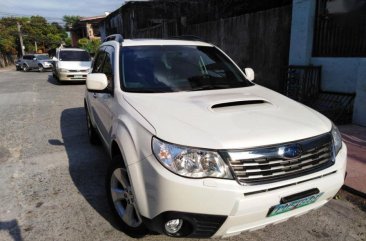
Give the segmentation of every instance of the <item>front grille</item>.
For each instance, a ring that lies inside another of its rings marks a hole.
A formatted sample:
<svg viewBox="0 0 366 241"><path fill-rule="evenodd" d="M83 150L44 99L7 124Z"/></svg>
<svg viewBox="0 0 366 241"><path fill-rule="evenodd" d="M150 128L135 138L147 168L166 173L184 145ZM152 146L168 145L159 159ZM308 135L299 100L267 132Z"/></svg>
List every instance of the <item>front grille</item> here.
<svg viewBox="0 0 366 241"><path fill-rule="evenodd" d="M73 73L77 72L81 72L85 73L88 72L88 69L84 70L69 70L67 71Z"/></svg>
<svg viewBox="0 0 366 241"><path fill-rule="evenodd" d="M262 147L248 150L228 151L227 153L230 166L237 180L240 184L244 184L254 185L274 182L293 178L309 174L327 168L334 164L334 160L332 148L332 138L330 133L328 133L323 135L290 143L286 143L268 147ZM297 157L291 159L283 157L283 148L292 145L301 145L302 153Z"/></svg>

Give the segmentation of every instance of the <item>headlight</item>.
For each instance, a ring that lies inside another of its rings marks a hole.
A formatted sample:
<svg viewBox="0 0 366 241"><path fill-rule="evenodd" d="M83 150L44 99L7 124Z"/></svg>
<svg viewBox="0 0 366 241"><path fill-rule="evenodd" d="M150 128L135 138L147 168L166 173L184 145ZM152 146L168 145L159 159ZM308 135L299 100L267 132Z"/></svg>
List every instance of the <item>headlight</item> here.
<svg viewBox="0 0 366 241"><path fill-rule="evenodd" d="M206 150L199 149L176 145L164 142L154 137L153 136L152 143L153 152L155 156L166 168L175 173L182 176L193 178L215 177L218 178L232 179L232 176L228 167L217 152Z"/></svg>
<svg viewBox="0 0 366 241"><path fill-rule="evenodd" d="M62 72L69 72L68 69L60 68L59 71Z"/></svg>
<svg viewBox="0 0 366 241"><path fill-rule="evenodd" d="M333 139L333 143L334 147L335 155L337 155L342 146L342 138L340 133L337 127L333 124L332 131L331 131Z"/></svg>

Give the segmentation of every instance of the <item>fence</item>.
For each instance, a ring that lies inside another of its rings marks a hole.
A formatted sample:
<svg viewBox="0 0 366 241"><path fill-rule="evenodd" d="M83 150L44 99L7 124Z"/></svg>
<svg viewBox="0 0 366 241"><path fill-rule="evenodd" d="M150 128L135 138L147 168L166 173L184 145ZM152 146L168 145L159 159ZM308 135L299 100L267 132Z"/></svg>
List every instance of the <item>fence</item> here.
<svg viewBox="0 0 366 241"><path fill-rule="evenodd" d="M363 8L357 11L342 13L328 13L327 4L331 2L328 0L317 0L317 14L315 23L314 34L313 56L320 57L366 57L366 3L364 3ZM361 0L360 3L362 5Z"/></svg>
<svg viewBox="0 0 366 241"><path fill-rule="evenodd" d="M288 68L286 84L285 85L285 92L284 90L285 95L297 101L305 103L312 100L312 99L317 98L320 90L321 70L321 66L289 66Z"/></svg>
<svg viewBox="0 0 366 241"><path fill-rule="evenodd" d="M338 124L347 124L352 122L353 106L355 94L350 94L322 91L320 87L321 85L321 66L288 66L287 78L284 91L285 95L314 109L320 112L329 118L334 122Z"/></svg>
<svg viewBox="0 0 366 241"><path fill-rule="evenodd" d="M134 34L134 37L141 38L165 38L171 36L177 36L178 34L178 23L174 20L169 20L155 26L147 28L137 30Z"/></svg>

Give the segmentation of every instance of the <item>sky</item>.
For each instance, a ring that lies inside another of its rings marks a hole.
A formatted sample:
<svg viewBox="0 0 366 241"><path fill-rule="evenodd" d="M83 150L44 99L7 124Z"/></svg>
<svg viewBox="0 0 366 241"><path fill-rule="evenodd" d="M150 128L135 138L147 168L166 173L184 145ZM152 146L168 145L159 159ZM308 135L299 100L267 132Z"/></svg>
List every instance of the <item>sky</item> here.
<svg viewBox="0 0 366 241"><path fill-rule="evenodd" d="M93 16L104 15L104 12L111 12L115 10L121 6L124 2L124 0L0 0L0 18L10 16L20 17L24 16L27 17L34 15L39 15L44 17L50 22L57 22L62 24L62 17L65 15L77 15L86 17Z"/></svg>

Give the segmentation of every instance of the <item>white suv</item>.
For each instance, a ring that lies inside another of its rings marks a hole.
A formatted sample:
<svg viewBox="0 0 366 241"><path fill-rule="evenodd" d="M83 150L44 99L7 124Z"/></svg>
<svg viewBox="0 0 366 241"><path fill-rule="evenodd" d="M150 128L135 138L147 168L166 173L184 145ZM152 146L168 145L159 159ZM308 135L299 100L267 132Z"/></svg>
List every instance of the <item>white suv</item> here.
<svg viewBox="0 0 366 241"><path fill-rule="evenodd" d="M254 73L249 67L243 72L226 54L211 44L198 41L168 40L123 40L119 34L110 37L101 46L95 60L92 73L87 76L85 103L90 140L95 144L99 137L113 160L105 183L110 203L123 230L129 234L143 234L146 229L176 237L225 237L260 228L298 216L323 205L335 195L344 183L347 151L337 128L324 116L311 109L273 91L253 83Z"/></svg>

